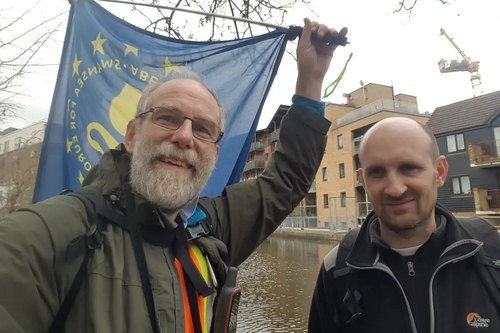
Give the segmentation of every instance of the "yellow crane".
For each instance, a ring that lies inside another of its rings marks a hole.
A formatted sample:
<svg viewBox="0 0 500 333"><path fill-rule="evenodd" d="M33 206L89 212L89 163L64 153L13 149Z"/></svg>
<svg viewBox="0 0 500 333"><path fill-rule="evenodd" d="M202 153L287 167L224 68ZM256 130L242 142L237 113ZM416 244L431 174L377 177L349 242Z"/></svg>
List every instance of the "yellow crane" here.
<svg viewBox="0 0 500 333"><path fill-rule="evenodd" d="M464 60L460 62L456 60L452 60L448 67L447 60L441 59L438 64L441 73L462 72L466 71L471 73L471 77L470 80L472 85L473 95L476 96L476 92L478 88L481 84L481 77L479 73L479 61L472 61L460 48L454 41L446 32L443 28L440 29L441 35L445 36L460 54Z"/></svg>

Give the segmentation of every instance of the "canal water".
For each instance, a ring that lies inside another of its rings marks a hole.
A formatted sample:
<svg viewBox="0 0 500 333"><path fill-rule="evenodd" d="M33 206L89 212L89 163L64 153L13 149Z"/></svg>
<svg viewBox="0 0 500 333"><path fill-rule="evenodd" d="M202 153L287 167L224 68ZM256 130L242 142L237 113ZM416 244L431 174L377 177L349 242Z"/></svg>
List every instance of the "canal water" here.
<svg viewBox="0 0 500 333"><path fill-rule="evenodd" d="M320 241L284 238L273 236L264 242L249 259L242 264L238 276L238 285L243 289L238 320L237 333L298 332L307 332L307 321L312 295L320 266L324 257L335 245L332 241Z"/></svg>

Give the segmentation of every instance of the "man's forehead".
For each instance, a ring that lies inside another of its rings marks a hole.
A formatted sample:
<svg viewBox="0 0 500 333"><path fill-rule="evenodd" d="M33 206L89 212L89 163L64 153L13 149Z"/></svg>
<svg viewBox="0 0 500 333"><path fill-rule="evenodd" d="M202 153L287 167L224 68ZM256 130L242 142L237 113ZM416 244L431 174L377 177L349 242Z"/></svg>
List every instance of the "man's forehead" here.
<svg viewBox="0 0 500 333"><path fill-rule="evenodd" d="M192 106L197 106L198 108L206 110L207 113L218 111L219 106L215 98L207 88L197 81L190 79L177 79L175 80L169 81L162 84L155 90L151 94L148 101L148 107L154 107L166 104L176 105L176 107L181 108L183 102L188 103Z"/></svg>
<svg viewBox="0 0 500 333"><path fill-rule="evenodd" d="M412 162L419 163L423 162L426 156L429 156L429 147L428 138L424 135L413 133L405 133L405 135L396 136L389 133L383 133L382 131L375 133L367 139L364 143L363 151L360 157L362 165L365 166L375 164L405 163Z"/></svg>

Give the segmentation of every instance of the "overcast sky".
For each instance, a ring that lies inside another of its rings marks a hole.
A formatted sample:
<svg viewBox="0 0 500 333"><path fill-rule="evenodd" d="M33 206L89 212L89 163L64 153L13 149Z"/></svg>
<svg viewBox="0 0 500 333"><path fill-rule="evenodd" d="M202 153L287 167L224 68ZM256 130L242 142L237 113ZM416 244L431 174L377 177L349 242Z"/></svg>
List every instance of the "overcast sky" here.
<svg viewBox="0 0 500 333"><path fill-rule="evenodd" d="M327 24L338 29L348 26L350 44L337 50L330 70L325 80L324 88L337 77L349 55L353 51L353 57L341 83L327 101L342 103L346 100L341 95L359 88L359 82L393 85L395 94L404 93L417 96L420 112L432 111L437 107L472 97L469 72L441 74L438 67L439 60L443 58L448 60L461 59L459 54L445 37L440 35L440 27L444 29L473 61L480 61L480 73L482 77L482 89L484 93L500 90L500 47L498 42L500 33L500 0L452 0L446 6L435 0L419 0L411 16L406 12L392 13L400 0L315 0L310 6L320 17L316 17L303 6L297 5L286 17L285 25L303 25L302 17L307 13L310 18ZM55 65L42 68L32 68L32 73L27 74L22 82L22 89L28 97L19 99L25 108L21 119L11 122L12 126L20 127L48 117L58 69ZM289 104L294 91L296 75L296 64L292 57L285 53L259 123L259 128L266 127L280 104ZM53 36L53 40L39 54L37 61L46 64L58 64L60 59L66 23L64 18L61 31ZM41 0L45 5L26 18L27 24L70 10L67 0ZM130 6L100 2L103 6L117 16L144 28L149 22L138 13L130 11ZM1 15L12 16L34 5L36 1L2 0L0 6ZM195 39L205 40L207 31L195 30ZM178 15L176 19L181 20L187 16ZM288 50L294 50L295 45L289 45ZM188 16L196 20L200 18Z"/></svg>

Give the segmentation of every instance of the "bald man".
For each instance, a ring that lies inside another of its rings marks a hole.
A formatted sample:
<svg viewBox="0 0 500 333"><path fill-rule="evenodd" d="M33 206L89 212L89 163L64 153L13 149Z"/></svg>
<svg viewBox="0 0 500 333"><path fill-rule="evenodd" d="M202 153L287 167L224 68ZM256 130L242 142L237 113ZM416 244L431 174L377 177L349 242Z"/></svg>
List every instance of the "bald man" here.
<svg viewBox="0 0 500 333"><path fill-rule="evenodd" d="M388 118L372 126L361 142L359 154L362 169L358 170L362 184L370 199L373 210L367 217L361 228L353 230L324 259L315 289L310 313L309 332L322 333L354 332L358 333L397 332L459 333L464 332L500 332L500 235L492 226L480 218L458 219L437 202L437 191L444 185L448 170L446 158L441 156L434 136L425 126L406 118Z"/></svg>

